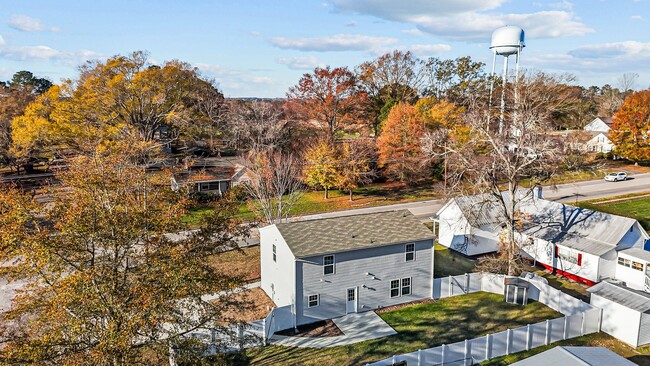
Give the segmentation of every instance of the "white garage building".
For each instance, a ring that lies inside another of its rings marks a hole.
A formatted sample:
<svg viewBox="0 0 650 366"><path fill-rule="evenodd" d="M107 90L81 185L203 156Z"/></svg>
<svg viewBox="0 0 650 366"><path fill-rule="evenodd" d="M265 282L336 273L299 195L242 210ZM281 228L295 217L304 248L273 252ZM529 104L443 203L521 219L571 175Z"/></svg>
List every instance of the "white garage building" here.
<svg viewBox="0 0 650 366"><path fill-rule="evenodd" d="M630 288L621 283L617 283L612 281L603 281L588 289L591 294L590 304L602 309L601 331L605 332L625 342L634 347L638 347L650 343L650 293L636 290Z"/></svg>

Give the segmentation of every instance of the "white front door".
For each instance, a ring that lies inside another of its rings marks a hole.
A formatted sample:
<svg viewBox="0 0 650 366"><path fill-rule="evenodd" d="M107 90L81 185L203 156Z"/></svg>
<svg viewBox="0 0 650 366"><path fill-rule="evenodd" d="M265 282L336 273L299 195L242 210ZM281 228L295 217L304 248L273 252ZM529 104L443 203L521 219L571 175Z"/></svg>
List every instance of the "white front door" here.
<svg viewBox="0 0 650 366"><path fill-rule="evenodd" d="M357 296L357 288L349 288L346 292L346 313L356 313L357 311L357 305L358 301Z"/></svg>

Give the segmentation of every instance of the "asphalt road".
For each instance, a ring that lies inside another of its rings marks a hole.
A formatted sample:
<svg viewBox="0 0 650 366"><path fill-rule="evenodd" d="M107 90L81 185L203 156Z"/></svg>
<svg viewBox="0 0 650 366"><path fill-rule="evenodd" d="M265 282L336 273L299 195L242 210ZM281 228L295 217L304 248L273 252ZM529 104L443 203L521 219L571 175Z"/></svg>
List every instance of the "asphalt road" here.
<svg viewBox="0 0 650 366"><path fill-rule="evenodd" d="M626 181L614 182L607 182L603 179L557 185L543 187L543 197L548 200L572 203L579 201L650 191L650 173L636 174ZM295 219L302 220L336 217L401 209L409 209L417 218L425 219L432 216L445 204L446 200L437 199L431 200L374 207L324 213L298 217Z"/></svg>

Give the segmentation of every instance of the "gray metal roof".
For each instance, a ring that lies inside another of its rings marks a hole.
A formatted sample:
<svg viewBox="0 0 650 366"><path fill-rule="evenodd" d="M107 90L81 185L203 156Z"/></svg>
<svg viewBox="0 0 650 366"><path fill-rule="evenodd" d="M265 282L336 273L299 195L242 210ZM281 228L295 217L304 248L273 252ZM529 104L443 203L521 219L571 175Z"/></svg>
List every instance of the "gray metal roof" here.
<svg viewBox="0 0 650 366"><path fill-rule="evenodd" d="M499 205L496 198L489 194L479 194L481 195L460 196L453 198L453 199L471 226L478 227L485 225L502 223L505 219L504 215L502 214L503 210ZM508 200L507 196L504 196L504 200Z"/></svg>
<svg viewBox="0 0 650 366"><path fill-rule="evenodd" d="M426 227L408 210L403 210L350 216L275 224L295 257L303 257L342 252L401 243L433 239L433 233Z"/></svg>
<svg viewBox="0 0 650 366"><path fill-rule="evenodd" d="M634 248L630 248L624 249L619 251L619 253L623 253L632 257L648 262L650 262L650 251L648 251L638 248L636 248L632 247Z"/></svg>
<svg viewBox="0 0 650 366"><path fill-rule="evenodd" d="M579 347L559 346L512 364L511 366L528 366L551 365L574 366L636 366L636 364L628 360L608 349L604 347Z"/></svg>
<svg viewBox="0 0 650 366"><path fill-rule="evenodd" d="M525 225L526 233L557 244L599 256L614 248L637 221L630 218L582 208L573 206L558 202L543 200L528 200L521 206L521 211L529 215L528 221Z"/></svg>
<svg viewBox="0 0 650 366"><path fill-rule="evenodd" d="M635 290L621 284L613 283L609 281L603 281L591 287L587 290L592 294L597 295L621 305L634 310L645 313L650 311L650 294L642 291Z"/></svg>
<svg viewBox="0 0 650 366"><path fill-rule="evenodd" d="M534 199L530 196L519 200L516 209L523 213L522 217L524 222L523 233L531 236L574 249L599 256L615 248L623 237L637 221L630 218L577 207L558 202L541 199ZM495 197L488 194L477 195L456 197L451 201L457 204L464 216L473 227L479 227L483 225L505 223L503 211ZM509 195L503 194L504 201L509 202Z"/></svg>

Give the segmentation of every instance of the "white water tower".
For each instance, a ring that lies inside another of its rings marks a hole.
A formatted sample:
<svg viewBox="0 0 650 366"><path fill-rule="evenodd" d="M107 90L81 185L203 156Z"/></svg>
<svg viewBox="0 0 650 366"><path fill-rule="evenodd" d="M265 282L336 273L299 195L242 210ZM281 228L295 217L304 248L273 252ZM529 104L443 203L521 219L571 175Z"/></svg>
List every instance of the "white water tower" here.
<svg viewBox="0 0 650 366"><path fill-rule="evenodd" d="M490 48L493 52L493 62L491 75L493 76L495 68L497 55L504 57L503 82L501 101L501 112L499 128L499 132L503 130L505 103L505 89L507 84L508 64L508 56L516 55L516 67L515 82L518 82L520 53L525 46L524 41L524 30L516 26L505 26L497 29L492 33L491 45ZM491 98L493 85L490 86L490 102ZM515 87L515 103L517 99L516 85Z"/></svg>

